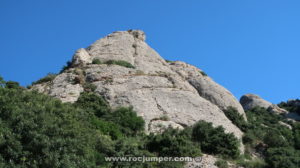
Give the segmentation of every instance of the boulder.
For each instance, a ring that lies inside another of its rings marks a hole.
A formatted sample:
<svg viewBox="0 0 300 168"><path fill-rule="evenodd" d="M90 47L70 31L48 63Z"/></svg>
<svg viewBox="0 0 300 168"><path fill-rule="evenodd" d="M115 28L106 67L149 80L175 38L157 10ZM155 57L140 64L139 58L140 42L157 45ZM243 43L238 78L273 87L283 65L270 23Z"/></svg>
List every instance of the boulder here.
<svg viewBox="0 0 300 168"><path fill-rule="evenodd" d="M183 167L186 168L218 168L215 164L215 163L217 160L218 159L211 155L202 154L204 155L203 156L194 158L192 162L187 162L187 164Z"/></svg>
<svg viewBox="0 0 300 168"><path fill-rule="evenodd" d="M260 107L268 109L268 108L273 104L263 99L257 95L251 94L245 94L247 95L243 95L240 100L241 105L243 106L244 110L251 110L251 109L256 107Z"/></svg>
<svg viewBox="0 0 300 168"><path fill-rule="evenodd" d="M274 104L263 99L257 95L253 94L246 94L241 97L240 102L244 109L245 110L250 110L256 107L261 107L266 109L270 112L278 114L285 114L289 112L281 108Z"/></svg>

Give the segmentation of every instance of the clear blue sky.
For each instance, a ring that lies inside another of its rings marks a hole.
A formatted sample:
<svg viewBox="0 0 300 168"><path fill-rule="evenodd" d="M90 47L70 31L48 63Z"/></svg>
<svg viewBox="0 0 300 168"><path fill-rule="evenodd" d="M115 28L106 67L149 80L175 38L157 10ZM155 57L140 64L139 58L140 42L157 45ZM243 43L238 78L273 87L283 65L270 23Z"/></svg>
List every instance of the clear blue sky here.
<svg viewBox="0 0 300 168"><path fill-rule="evenodd" d="M109 33L119 30L138 29L145 30L147 37L147 41L163 58L171 60L181 60L192 64L202 69L216 81L230 90L238 98L245 93L255 93L274 103L293 98L300 98L300 65L300 0L294 0L164 0L160 1L140 0L30 0L23 1L16 0L0 0L0 75L7 80L19 81L22 85L27 85L51 72L58 72L61 68L71 57L76 49L86 47L93 42Z"/></svg>

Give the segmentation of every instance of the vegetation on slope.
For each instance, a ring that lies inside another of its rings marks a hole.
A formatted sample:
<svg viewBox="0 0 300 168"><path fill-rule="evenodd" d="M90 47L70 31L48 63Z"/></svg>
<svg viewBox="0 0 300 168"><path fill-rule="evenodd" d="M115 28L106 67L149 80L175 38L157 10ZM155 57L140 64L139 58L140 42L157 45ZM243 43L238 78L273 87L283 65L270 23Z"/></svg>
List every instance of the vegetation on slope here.
<svg viewBox="0 0 300 168"><path fill-rule="evenodd" d="M226 134L223 127L213 127L211 123L200 121L194 125L183 130L168 129L161 134L152 134L146 135L143 130L145 122L129 107L120 107L113 110L104 99L90 91L82 93L77 102L73 104L63 103L59 100L33 91L29 91L19 86L17 82L5 81L0 77L0 167L13 168L17 167L24 168L40 167L59 168L73 168L80 167L84 168L103 167L131 167L135 168L145 167L149 168L164 167L176 168L183 167L184 163L180 162L105 162L104 156L162 156L173 157L200 156L202 152L215 155L248 168L256 167L273 168L295 168L299 166L300 160L300 124L287 121L281 116L273 114L262 108L255 108L246 112L248 120L247 123L235 109L231 108L224 112L232 122L245 132L243 139L246 149L246 155L240 156L238 148L239 141L231 134ZM222 167L226 167L227 161L221 160L216 164ZM278 122L285 122L291 125L293 129L283 126ZM254 154L261 159L251 159Z"/></svg>
<svg viewBox="0 0 300 168"><path fill-rule="evenodd" d="M257 107L252 109L253 110L246 111L248 122L243 141L246 147L246 155L254 155L260 158L264 158L266 163L262 162L258 165L255 159L256 164L254 167L279 168L298 168L300 161L299 145L300 135L300 125L298 122L294 123L288 121L282 116L268 112L266 109ZM245 167L253 167L253 163L249 162L243 162ZM286 126L284 126L279 122L284 122L292 126L292 129L290 129Z"/></svg>
<svg viewBox="0 0 300 168"><path fill-rule="evenodd" d="M294 113L298 113L300 116L300 108L299 104L298 106L292 103L282 102L279 104L278 105L278 106L285 109L290 112ZM295 99L297 100L294 100L294 102L300 104L300 100L299 99Z"/></svg>
<svg viewBox="0 0 300 168"><path fill-rule="evenodd" d="M134 69L135 67L130 63L126 61L120 60L110 60L103 62L99 59L94 59L92 62L92 64L102 64L113 65L117 65L122 66L127 68L131 68Z"/></svg>
<svg viewBox="0 0 300 168"><path fill-rule="evenodd" d="M239 112L233 107L228 107L224 112L227 118L231 120L233 124L235 124L239 129L243 131L247 131L248 127L248 123L247 123L241 113L240 115Z"/></svg>
<svg viewBox="0 0 300 168"><path fill-rule="evenodd" d="M180 157L189 156L197 156L201 155L201 149L208 152L210 147L214 149L213 154L222 155L226 155L237 152L237 141L232 134L225 134L222 127L214 128L208 123L201 121L193 127L189 127L183 130L168 129L164 133L155 135L155 134L146 135L143 131L145 122L142 118L136 115L132 108L122 107L116 109L112 109L103 98L91 92L83 92L75 104L63 103L59 100L33 91L29 91L19 86L17 82L6 82L0 77L0 167L13 168L17 167L32 168L36 167L61 168L69 168L84 167L88 168L99 167L154 167L172 167L176 168L183 167L184 163L180 162L149 162L145 163L139 162L106 162L103 157L110 156L176 156ZM214 136L211 140L208 136L204 139L198 136L197 132ZM232 146L228 146L226 142L231 142ZM216 142L220 146L215 146ZM203 128L201 125L207 125Z"/></svg>

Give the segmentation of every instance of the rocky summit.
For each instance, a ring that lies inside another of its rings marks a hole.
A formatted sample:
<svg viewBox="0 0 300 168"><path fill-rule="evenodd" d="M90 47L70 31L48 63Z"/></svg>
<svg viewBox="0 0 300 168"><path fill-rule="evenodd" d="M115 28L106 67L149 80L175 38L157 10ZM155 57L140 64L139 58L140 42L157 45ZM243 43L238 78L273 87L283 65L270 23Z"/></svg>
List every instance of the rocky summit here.
<svg viewBox="0 0 300 168"><path fill-rule="evenodd" d="M146 36L144 32L139 30L131 30L127 31L118 31L98 40L88 47L79 49L75 53L72 60L67 68L59 74L52 81L36 84L31 88L58 98L64 102L75 102L78 98L81 92L87 89L87 86L94 86L93 91L103 97L112 107L125 106L132 106L139 116L141 116L146 120L146 132L159 132L162 126L167 127L181 128L191 125L200 120L204 120L208 122L212 122L214 126L223 126L227 132L233 133L236 137L241 138L243 133L225 115L223 111L230 107L234 107L246 118L243 108L235 97L226 89L215 82L200 69L186 63L178 61L166 61L154 50L145 42Z"/></svg>

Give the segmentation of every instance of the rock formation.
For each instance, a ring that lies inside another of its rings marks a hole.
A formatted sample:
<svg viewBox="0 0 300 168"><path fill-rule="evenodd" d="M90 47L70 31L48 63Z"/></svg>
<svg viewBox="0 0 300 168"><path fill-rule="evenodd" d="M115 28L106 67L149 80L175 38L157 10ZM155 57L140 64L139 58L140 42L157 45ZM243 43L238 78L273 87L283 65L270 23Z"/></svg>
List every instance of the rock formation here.
<svg viewBox="0 0 300 168"><path fill-rule="evenodd" d="M200 120L204 120L208 122L212 122L214 126L223 126L227 132L233 133L240 139L243 133L224 115L223 110L230 106L235 107L241 114L245 116L244 110L234 96L227 90L202 73L202 70L188 64L178 61L168 63L156 52L145 43L146 38L144 32L137 30L132 30L128 31L121 31L115 32L97 41L85 49L79 49L73 57L72 63L70 67L61 73L52 81L45 83L34 85L32 88L60 99L64 102L74 102L84 90L86 84L91 84L96 86L95 92L105 98L112 107L125 106L132 106L139 116L142 116L146 122L146 131L154 132L159 131L161 126L165 127L169 126L180 128L191 125ZM125 62L134 66L130 67L107 63L112 60ZM99 60L102 64L92 64L93 60Z"/></svg>
<svg viewBox="0 0 300 168"><path fill-rule="evenodd" d="M257 107L261 107L266 109L270 112L278 114L285 114L289 112L281 108L274 104L263 99L257 95L251 94L246 94L241 97L240 102L245 110L251 110L253 108Z"/></svg>

